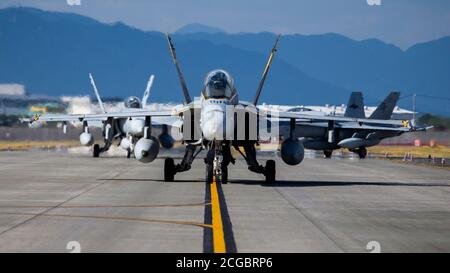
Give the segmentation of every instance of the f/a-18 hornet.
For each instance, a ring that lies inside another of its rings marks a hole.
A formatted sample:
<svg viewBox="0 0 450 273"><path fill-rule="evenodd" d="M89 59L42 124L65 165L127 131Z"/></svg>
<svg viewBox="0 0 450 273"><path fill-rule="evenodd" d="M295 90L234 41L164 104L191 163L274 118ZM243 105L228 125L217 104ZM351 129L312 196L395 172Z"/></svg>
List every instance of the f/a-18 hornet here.
<svg viewBox="0 0 450 273"><path fill-rule="evenodd" d="M367 147L378 145L383 139L400 135L406 131L402 127L384 126L358 125L351 122L334 122L334 134L330 136L328 133L330 129L328 122L302 122L300 121L296 123L297 131L296 137L303 138L303 144L305 148L315 150L323 150L324 155L327 159L331 157L333 150L346 148L355 153L361 158L365 158L367 154ZM399 97L400 92L391 92L367 119L390 120ZM344 116L344 117L361 118L365 118L364 107L362 93L358 92L353 92L350 97ZM413 127L410 131L417 131L426 130L426 128L421 128ZM288 135L289 132L284 131L284 135ZM294 111L297 109L291 109L288 111Z"/></svg>
<svg viewBox="0 0 450 273"><path fill-rule="evenodd" d="M109 150L114 141L118 140L119 146L127 152L128 159L133 152L135 145L139 139L143 137L145 122L144 117L138 117L134 118L128 117L120 117L110 118L108 122L103 122L102 126L103 145L95 144L94 135L89 131L89 126L95 127L87 121L97 124L102 119L92 118L79 119L79 114L72 116L67 116L67 119L63 120L64 133L67 129L67 122L72 121L76 122L81 121L83 125L83 130L79 137L80 144L84 146L92 146L92 153L93 157L98 157L103 153ZM154 80L154 75L151 75L147 83L147 85L141 101L138 97L132 96L128 97L124 102L124 109L119 110L122 113L140 111L144 110L146 106ZM161 144L164 148L169 149L173 146L174 142L173 138L168 133L168 128L166 124L153 124L161 128L161 133L158 138ZM108 115L107 110L102 100L93 77L91 73L88 74L102 114ZM37 127L41 126L40 121L59 121L60 116L50 116L39 118L39 122L35 122L33 127Z"/></svg>
<svg viewBox="0 0 450 273"><path fill-rule="evenodd" d="M355 126L384 126L395 128L399 130L410 131L409 122L394 120L383 120L332 116L314 115L292 112L273 112L262 110L256 107L274 56L276 52L280 36L276 40L264 69L253 100L249 102L240 101L234 80L228 72L222 69L213 70L206 75L199 99L192 100L175 52L174 46L170 36L166 35L169 48L179 79L184 99L184 105L171 111L152 111L144 110L114 113L108 113L84 115L60 115L54 116L42 115L35 120L57 121L64 122L72 120L86 121L93 120L100 120L106 125L111 124L114 120L123 118L144 120L143 137L138 140L134 149L135 158L142 162L152 162L158 155L160 145L158 139L151 135L152 123L165 124L178 131L185 148L183 159L177 165L172 158L166 158L164 168L164 181L172 181L177 173L190 170L192 163L203 149L206 153L204 160L206 170L205 174L206 182L218 181L224 183L228 182L228 165L235 162L231 149L238 151L244 158L250 171L264 175L267 183L275 182L276 172L275 160L268 160L264 166L257 161L256 145L261 141L278 141L280 128L285 127L289 130L289 134L281 144L281 156L284 162L289 165L296 165L302 162L304 155L304 148L302 142L296 136L296 122L328 122L328 136L333 136L335 122L351 122ZM281 119L288 122L279 122Z"/></svg>

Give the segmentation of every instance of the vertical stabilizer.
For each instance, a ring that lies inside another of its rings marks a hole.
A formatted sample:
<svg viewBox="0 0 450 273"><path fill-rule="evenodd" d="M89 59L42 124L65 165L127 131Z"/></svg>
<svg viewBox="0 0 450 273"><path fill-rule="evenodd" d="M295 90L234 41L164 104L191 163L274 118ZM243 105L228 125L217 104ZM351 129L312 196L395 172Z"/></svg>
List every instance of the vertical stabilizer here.
<svg viewBox="0 0 450 273"><path fill-rule="evenodd" d="M150 93L153 83L154 79L154 75L151 75L147 84L147 86L143 95L142 102L142 108L145 108L147 104L148 99L150 95Z"/></svg>
<svg viewBox="0 0 450 273"><path fill-rule="evenodd" d="M90 81L91 81L91 85L92 85L96 96L101 110L103 112L101 113L106 113L106 111L105 109L102 101L96 86L95 82L91 73L89 73Z"/></svg>
<svg viewBox="0 0 450 273"><path fill-rule="evenodd" d="M361 92L352 92L348 102L344 116L346 117L357 118L365 118L363 96Z"/></svg>
<svg viewBox="0 0 450 273"><path fill-rule="evenodd" d="M391 92L385 99L375 110L368 119L373 119L386 120L391 119L394 109L398 101L400 94L400 92Z"/></svg>

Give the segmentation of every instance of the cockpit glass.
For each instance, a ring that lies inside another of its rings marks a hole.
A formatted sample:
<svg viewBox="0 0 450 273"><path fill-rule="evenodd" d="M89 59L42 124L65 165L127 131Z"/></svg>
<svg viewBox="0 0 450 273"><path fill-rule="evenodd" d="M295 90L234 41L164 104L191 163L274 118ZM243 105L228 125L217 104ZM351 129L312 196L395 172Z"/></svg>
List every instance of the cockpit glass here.
<svg viewBox="0 0 450 273"><path fill-rule="evenodd" d="M205 88L203 94L205 98L227 98L231 97L232 93L232 81L230 76L225 73L227 72L221 71L212 71L207 77L205 81Z"/></svg>
<svg viewBox="0 0 450 273"><path fill-rule="evenodd" d="M136 97L129 97L125 102L125 107L128 108L141 108L141 104L140 100Z"/></svg>

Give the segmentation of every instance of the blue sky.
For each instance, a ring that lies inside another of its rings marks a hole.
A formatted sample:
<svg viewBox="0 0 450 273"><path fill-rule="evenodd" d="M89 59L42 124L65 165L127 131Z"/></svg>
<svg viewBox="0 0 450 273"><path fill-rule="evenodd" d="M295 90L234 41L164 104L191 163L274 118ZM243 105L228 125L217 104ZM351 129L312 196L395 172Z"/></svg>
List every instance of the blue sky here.
<svg viewBox="0 0 450 273"><path fill-rule="evenodd" d="M199 23L218 27L228 32L251 32L268 31L282 33L317 34L331 32L339 33L358 40L370 38L378 38L387 42L406 48L416 43L427 41L450 35L450 0L381 0L381 6L369 6L365 0L219 0L81 0L81 6L69 6L66 0L0 0L0 8L5 7L22 5L40 8L45 10L71 12L77 13L91 17L103 22L113 22L120 21L144 30L155 30L167 32L171 32L188 23Z"/></svg>

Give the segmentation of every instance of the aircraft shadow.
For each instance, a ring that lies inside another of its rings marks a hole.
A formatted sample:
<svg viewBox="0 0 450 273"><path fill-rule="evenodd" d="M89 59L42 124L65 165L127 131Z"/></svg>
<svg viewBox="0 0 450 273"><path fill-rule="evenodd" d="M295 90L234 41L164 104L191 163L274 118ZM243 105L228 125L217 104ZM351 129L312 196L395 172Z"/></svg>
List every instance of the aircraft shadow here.
<svg viewBox="0 0 450 273"><path fill-rule="evenodd" d="M369 182L361 181L350 182L340 181L299 181L279 180L272 184L268 184L263 180L230 180L230 183L235 184L258 185L269 187L327 187L334 186L338 187L347 186L394 186L417 187L450 187L450 184L436 183L418 183L396 182Z"/></svg>
<svg viewBox="0 0 450 273"><path fill-rule="evenodd" d="M163 179L142 179L122 178L112 178L110 179L97 179L100 181L122 181L127 182L125 181L132 182L155 182L174 183L179 183L177 182L184 183L204 183L204 181L200 179L197 180L189 179L190 180L184 179L185 180L181 179L179 180L175 179L175 181L169 182L167 182Z"/></svg>
<svg viewBox="0 0 450 273"><path fill-rule="evenodd" d="M450 187L450 184L438 183L418 183L396 182L375 182L367 181L369 182L361 181L350 182L340 181L305 181L283 180L279 180L272 184L266 183L263 179L257 180L242 180L230 179L229 183L232 184L258 185L268 187L327 187L334 186L338 187L347 186L385 186L387 187L392 186L415 187ZM203 179L181 179L170 182L167 182L162 179L139 179L117 178L112 178L110 179L98 179L102 181L147 182L175 183L204 183Z"/></svg>

